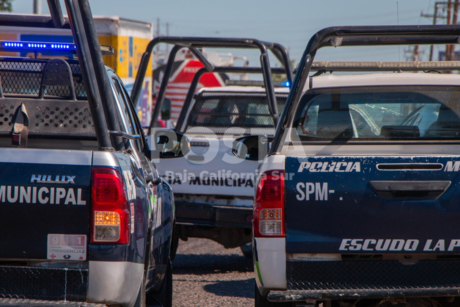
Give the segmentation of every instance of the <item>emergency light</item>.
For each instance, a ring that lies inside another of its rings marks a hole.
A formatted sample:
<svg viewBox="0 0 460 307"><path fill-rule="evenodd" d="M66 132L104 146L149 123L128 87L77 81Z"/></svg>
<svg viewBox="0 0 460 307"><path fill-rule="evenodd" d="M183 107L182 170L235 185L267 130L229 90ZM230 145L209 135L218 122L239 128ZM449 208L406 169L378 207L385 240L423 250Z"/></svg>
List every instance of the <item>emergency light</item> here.
<svg viewBox="0 0 460 307"><path fill-rule="evenodd" d="M45 51L52 52L56 51L60 52L64 51L65 52L76 53L76 45L67 43L56 43L34 42L24 42L4 41L0 41L1 51L13 51L20 52L27 51L32 52Z"/></svg>
<svg viewBox="0 0 460 307"><path fill-rule="evenodd" d="M290 87L291 83L290 85L290 81L284 81L286 82L281 82L280 85L286 87Z"/></svg>
<svg viewBox="0 0 460 307"><path fill-rule="evenodd" d="M64 43L59 43L37 42L24 42L4 41L0 41L0 51L13 52L55 52L60 54L65 53L76 54L77 48L76 44ZM102 55L112 55L116 53L114 47L101 45L100 47L101 49Z"/></svg>

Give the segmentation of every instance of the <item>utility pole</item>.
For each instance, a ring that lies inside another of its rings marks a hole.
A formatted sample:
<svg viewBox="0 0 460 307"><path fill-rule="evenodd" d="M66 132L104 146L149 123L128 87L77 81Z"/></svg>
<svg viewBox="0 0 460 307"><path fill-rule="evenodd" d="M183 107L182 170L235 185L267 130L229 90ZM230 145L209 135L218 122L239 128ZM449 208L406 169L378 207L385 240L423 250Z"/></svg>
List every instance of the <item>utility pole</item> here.
<svg viewBox="0 0 460 307"><path fill-rule="evenodd" d="M41 14L41 0L33 0L33 14Z"/></svg>
<svg viewBox="0 0 460 307"><path fill-rule="evenodd" d="M446 24L449 25L451 24L451 20L452 6L452 0L448 0L447 15L447 20ZM445 61L450 61L451 59L450 45L446 45L445 57Z"/></svg>
<svg viewBox="0 0 460 307"><path fill-rule="evenodd" d="M433 17L433 25L436 25L437 19L438 7L436 3L435 4L435 9ZM430 48L430 54L429 61L433 61L433 55L434 49L434 45L431 45Z"/></svg>
<svg viewBox="0 0 460 307"><path fill-rule="evenodd" d="M419 51L419 45L415 45L414 47L413 54L414 61L418 61L420 60Z"/></svg>
<svg viewBox="0 0 460 307"><path fill-rule="evenodd" d="M457 24L458 16L459 4L459 0L455 0L454 5L452 20L452 24L454 25ZM450 58L451 60L455 60L455 45L451 44L453 45L450 45Z"/></svg>
<svg viewBox="0 0 460 307"><path fill-rule="evenodd" d="M166 25L166 36L169 36L169 22L167 22ZM169 52L169 44L165 44L167 45L167 52Z"/></svg>
<svg viewBox="0 0 460 307"><path fill-rule="evenodd" d="M156 33L156 37L159 37L160 35L160 18L157 18L157 22ZM157 45L157 53L159 50L159 45Z"/></svg>
<svg viewBox="0 0 460 307"><path fill-rule="evenodd" d="M449 2L445 2L439 1L441 2L435 2L434 7L434 13L433 15L429 14L424 14L422 10L421 17L429 18L433 18L433 25L437 25L438 19L447 19L447 17L441 13L445 11L447 4L448 6ZM433 62L434 50L434 45L430 45L430 51L429 60Z"/></svg>
<svg viewBox="0 0 460 307"><path fill-rule="evenodd" d="M405 58L406 56L406 61L420 61L420 55L421 53L419 49L419 45L415 45L413 48L409 47L408 48L404 50Z"/></svg>

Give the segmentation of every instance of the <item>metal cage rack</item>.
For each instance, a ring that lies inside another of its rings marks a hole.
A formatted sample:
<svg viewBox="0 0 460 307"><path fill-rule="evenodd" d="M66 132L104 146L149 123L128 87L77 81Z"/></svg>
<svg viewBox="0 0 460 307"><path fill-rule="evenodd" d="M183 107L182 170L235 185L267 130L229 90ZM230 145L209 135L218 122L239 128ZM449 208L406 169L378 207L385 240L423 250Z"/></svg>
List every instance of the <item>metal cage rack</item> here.
<svg viewBox="0 0 460 307"><path fill-rule="evenodd" d="M203 64L205 71L201 73L210 72L219 72L230 67L217 67L210 63L200 50L205 47L210 48L227 48L256 49L260 51L261 71L264 77L264 81L270 113L273 117L276 124L279 118L271 73L271 69L268 54L269 49L284 66L284 71L290 83L292 80L292 70L290 64L289 56L286 48L279 44L275 43L263 42L255 39L233 38L188 37L157 37L150 42L143 54L131 95L132 102L137 103L145 74L153 49L157 44L164 43L173 45L169 55L159 93L157 99L151 122L149 126L149 134L155 125L161 109L177 52L183 48L188 48L193 55ZM240 69L245 69L245 66Z"/></svg>

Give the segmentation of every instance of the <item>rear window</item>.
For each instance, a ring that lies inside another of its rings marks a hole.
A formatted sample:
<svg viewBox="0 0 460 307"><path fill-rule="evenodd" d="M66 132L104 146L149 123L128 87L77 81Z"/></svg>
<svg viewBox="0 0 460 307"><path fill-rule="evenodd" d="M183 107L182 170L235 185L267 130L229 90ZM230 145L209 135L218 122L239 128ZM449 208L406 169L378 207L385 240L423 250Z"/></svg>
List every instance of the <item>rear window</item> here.
<svg viewBox="0 0 460 307"><path fill-rule="evenodd" d="M349 140L442 140L460 139L460 93L459 88L432 86L390 87L327 89L307 92L301 100L294 122L294 133L302 140L336 140L340 141Z"/></svg>
<svg viewBox="0 0 460 307"><path fill-rule="evenodd" d="M270 135L274 134L275 127L273 119L269 111L268 104L265 95L257 95L245 94L243 95L228 94L224 95L198 95L190 114L186 130L188 133L192 128L194 132L199 132L206 133L210 131L217 134L222 134L226 133L227 129L232 128L232 132L242 134L265 134ZM277 96L278 112L282 113L287 96Z"/></svg>

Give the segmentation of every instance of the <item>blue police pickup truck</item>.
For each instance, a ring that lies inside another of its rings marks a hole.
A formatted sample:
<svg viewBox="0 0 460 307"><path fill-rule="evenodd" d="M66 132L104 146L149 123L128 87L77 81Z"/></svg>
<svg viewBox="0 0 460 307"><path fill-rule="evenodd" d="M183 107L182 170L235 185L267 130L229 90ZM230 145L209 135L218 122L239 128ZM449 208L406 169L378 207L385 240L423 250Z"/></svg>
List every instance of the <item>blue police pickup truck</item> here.
<svg viewBox="0 0 460 307"><path fill-rule="evenodd" d="M144 306L148 303L172 306L172 283L170 249L174 219L174 200L170 186L160 178L149 158L150 153L133 106L121 81L115 73L103 65L100 45L90 39L95 36L87 1L69 1L68 14L72 19L60 23L58 2L50 1L50 11L57 16L49 17L0 15L0 26L43 27L59 27L72 30L76 44L39 42L0 41L0 51L18 55L35 54L41 57L0 57L0 234L0 304L14 304L17 298L23 303L49 303L102 304L128 306ZM80 6L81 10L74 10L71 5Z"/></svg>
<svg viewBox="0 0 460 307"><path fill-rule="evenodd" d="M460 174L460 78L458 74L442 74L438 72L460 69L459 62L347 63L324 63L322 68L314 67L313 59L318 48L326 46L349 46L394 44L443 43L457 41L460 27L442 27L383 26L379 27L339 27L323 29L312 38L299 65L295 80L268 154L261 165L255 196L253 228L254 264L256 281L255 306L454 306L459 303L460 287L460 208L458 197ZM235 144L234 153L243 158L249 158L254 148L260 148L267 139L251 136ZM348 70L364 72L360 74L339 75L323 73ZM308 74L313 69L319 70L315 75Z"/></svg>

